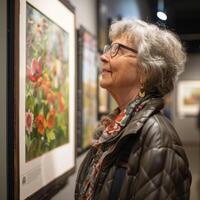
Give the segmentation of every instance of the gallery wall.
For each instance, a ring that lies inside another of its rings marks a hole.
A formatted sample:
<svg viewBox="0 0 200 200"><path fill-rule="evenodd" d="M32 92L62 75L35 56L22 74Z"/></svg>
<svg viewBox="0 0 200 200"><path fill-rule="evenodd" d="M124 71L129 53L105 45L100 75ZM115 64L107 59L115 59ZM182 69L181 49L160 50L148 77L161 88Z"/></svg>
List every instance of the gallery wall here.
<svg viewBox="0 0 200 200"><path fill-rule="evenodd" d="M7 40L7 29L6 31L7 26L6 21L7 23L7 1L5 0L1 0L0 13L0 114L0 164L0 181L1 179L0 188L0 199L3 200L7 198L7 187L6 172L7 166L6 161L7 163L6 156L6 147L7 149L6 142L6 79L7 61L6 63L7 56L6 52L7 48L6 44Z"/></svg>
<svg viewBox="0 0 200 200"><path fill-rule="evenodd" d="M196 117L194 116L182 117L178 116L177 111L177 90L176 87L174 92L173 99L173 122L181 138L182 142L186 145L195 145L199 144L199 133L196 126ZM180 77L179 80L200 80L200 53L197 53L193 54L189 54L188 57L185 70Z"/></svg>

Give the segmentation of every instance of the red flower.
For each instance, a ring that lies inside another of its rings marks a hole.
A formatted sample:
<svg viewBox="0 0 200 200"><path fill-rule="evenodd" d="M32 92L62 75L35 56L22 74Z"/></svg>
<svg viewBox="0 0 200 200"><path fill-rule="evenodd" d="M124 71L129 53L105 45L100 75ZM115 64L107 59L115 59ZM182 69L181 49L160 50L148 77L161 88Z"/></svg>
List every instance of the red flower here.
<svg viewBox="0 0 200 200"><path fill-rule="evenodd" d="M56 97L55 93L51 90L49 90L49 91L46 98L47 98L48 103L50 104L54 104L56 99Z"/></svg>
<svg viewBox="0 0 200 200"><path fill-rule="evenodd" d="M119 124L115 123L115 121L113 121L106 129L106 131L108 135L112 135L118 132L118 130L119 132L121 128Z"/></svg>
<svg viewBox="0 0 200 200"><path fill-rule="evenodd" d="M36 126L38 131L41 135L44 135L44 133L46 126L46 121L43 115L38 115L35 119Z"/></svg>
<svg viewBox="0 0 200 200"><path fill-rule="evenodd" d="M28 112L25 113L25 128L27 131L29 135L32 131L33 119L34 117L32 111L31 113L29 109Z"/></svg>
<svg viewBox="0 0 200 200"><path fill-rule="evenodd" d="M36 84L38 88L39 87L42 85L42 80L43 82L42 77L39 77Z"/></svg>
<svg viewBox="0 0 200 200"><path fill-rule="evenodd" d="M53 109L48 113L47 118L47 126L49 129L53 127L55 122L55 116L56 112L55 109Z"/></svg>
<svg viewBox="0 0 200 200"><path fill-rule="evenodd" d="M41 59L39 56L38 60L34 59L32 60L31 67L28 67L27 65L27 76L30 81L35 82L42 76L42 68Z"/></svg>
<svg viewBox="0 0 200 200"><path fill-rule="evenodd" d="M113 133L114 131L115 133L116 125L117 125L114 120L111 124L110 122L110 125L106 128L107 132L109 135Z"/></svg>
<svg viewBox="0 0 200 200"><path fill-rule="evenodd" d="M59 111L62 112L64 111L64 99L62 93L58 92L57 96L58 95L59 109Z"/></svg>
<svg viewBox="0 0 200 200"><path fill-rule="evenodd" d="M50 80L48 74L44 74L43 78L43 82L42 86L44 91L44 95L47 97L48 94L51 88L52 88Z"/></svg>

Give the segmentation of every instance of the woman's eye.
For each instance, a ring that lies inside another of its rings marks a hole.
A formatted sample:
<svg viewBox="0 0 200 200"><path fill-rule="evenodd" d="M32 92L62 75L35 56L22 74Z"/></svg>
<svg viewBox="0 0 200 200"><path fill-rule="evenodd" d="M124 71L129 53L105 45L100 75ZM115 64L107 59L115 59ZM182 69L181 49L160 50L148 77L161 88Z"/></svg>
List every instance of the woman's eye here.
<svg viewBox="0 0 200 200"><path fill-rule="evenodd" d="M117 47L113 47L112 51L113 53L117 51Z"/></svg>

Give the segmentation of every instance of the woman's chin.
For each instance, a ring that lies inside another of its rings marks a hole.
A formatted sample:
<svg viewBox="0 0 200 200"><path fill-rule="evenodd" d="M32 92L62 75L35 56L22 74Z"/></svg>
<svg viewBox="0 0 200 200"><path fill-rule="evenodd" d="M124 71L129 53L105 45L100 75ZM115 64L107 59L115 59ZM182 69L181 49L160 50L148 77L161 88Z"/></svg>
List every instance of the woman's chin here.
<svg viewBox="0 0 200 200"><path fill-rule="evenodd" d="M99 84L100 84L100 87L105 89L109 89L111 85L110 82L102 79Z"/></svg>

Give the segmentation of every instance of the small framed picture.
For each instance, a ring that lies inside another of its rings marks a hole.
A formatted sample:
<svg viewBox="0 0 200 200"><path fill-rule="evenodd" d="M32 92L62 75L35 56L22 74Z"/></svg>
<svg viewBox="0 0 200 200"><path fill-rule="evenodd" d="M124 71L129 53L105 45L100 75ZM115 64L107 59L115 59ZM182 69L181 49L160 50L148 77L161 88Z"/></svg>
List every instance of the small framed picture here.
<svg viewBox="0 0 200 200"><path fill-rule="evenodd" d="M198 114L200 102L200 81L181 81L178 83L177 94L177 103L178 115L182 117L187 116L195 116Z"/></svg>

